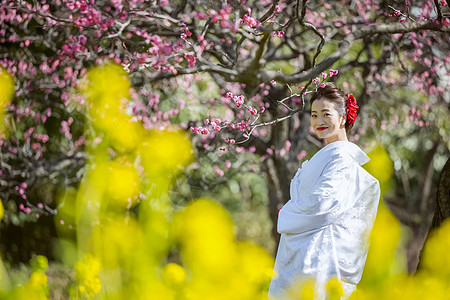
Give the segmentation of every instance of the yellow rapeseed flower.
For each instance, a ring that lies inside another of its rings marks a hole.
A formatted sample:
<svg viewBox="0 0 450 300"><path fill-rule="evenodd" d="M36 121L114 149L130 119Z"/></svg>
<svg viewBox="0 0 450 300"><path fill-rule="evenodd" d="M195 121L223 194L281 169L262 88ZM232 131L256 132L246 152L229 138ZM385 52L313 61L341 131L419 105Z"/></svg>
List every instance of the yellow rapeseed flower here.
<svg viewBox="0 0 450 300"><path fill-rule="evenodd" d="M193 157L192 150L193 152L192 146L190 141L183 132L179 131L172 132L166 131L151 130L143 139L139 150L144 168L146 173L152 178L161 177L166 177L182 169L192 162Z"/></svg>
<svg viewBox="0 0 450 300"><path fill-rule="evenodd" d="M199 199L186 207L178 217L176 235L181 243L181 251L184 259L188 267L192 272L194 276L205 276L214 280L227 276L234 271L233 267L236 260L236 248L234 244L234 238L233 223L231 217L218 203L204 199Z"/></svg>
<svg viewBox="0 0 450 300"><path fill-rule="evenodd" d="M142 128L136 123L131 121L130 117L125 111L127 100L131 86L126 73L120 65L109 63L92 69L88 72L83 91L88 101L88 110L91 122L95 129L104 135L104 139L108 140L111 145L118 151L128 151L134 149L140 138Z"/></svg>
<svg viewBox="0 0 450 300"><path fill-rule="evenodd" d="M0 197L0 220L2 220L4 213L4 208L2 203L2 199Z"/></svg>
<svg viewBox="0 0 450 300"><path fill-rule="evenodd" d="M4 108L13 97L14 95L14 80L11 74L4 68L0 66L0 109L3 110Z"/></svg>
<svg viewBox="0 0 450 300"><path fill-rule="evenodd" d="M142 231L134 217L132 215L127 217L121 214L111 214L113 213L103 216L101 224L93 228L92 236L90 244L93 246L95 255L105 268L116 268L125 267L132 268L135 263L139 264L139 255L142 255L142 244L143 240Z"/></svg>
<svg viewBox="0 0 450 300"><path fill-rule="evenodd" d="M94 103L100 106L108 106L119 107L121 99L129 97L129 90L131 86L127 77L127 74L120 65L113 63L107 63L100 66L93 68L88 72L87 77L88 81L85 87L85 91L87 98L90 103Z"/></svg>
<svg viewBox="0 0 450 300"><path fill-rule="evenodd" d="M243 242L238 242L237 245L239 256L239 261L240 269L239 271L250 285L254 284L257 285L266 284L268 288L268 286L273 275L273 271L274 261L272 256L265 250L261 247L250 242L247 241Z"/></svg>
<svg viewBox="0 0 450 300"><path fill-rule="evenodd" d="M107 174L105 174L108 181L107 188L108 196L112 199L114 203L124 207L131 204L135 202L135 196L139 194L140 180L136 168L128 163L124 162L120 162L116 159L108 164L108 170Z"/></svg>
<svg viewBox="0 0 450 300"><path fill-rule="evenodd" d="M39 289L46 286L48 282L48 279L44 272L33 272L31 275L29 282L30 287L37 289Z"/></svg>
<svg viewBox="0 0 450 300"><path fill-rule="evenodd" d="M10 73L4 68L0 66L0 134L4 133L3 132L4 124L3 118L5 108L12 99L14 95L14 80Z"/></svg>
<svg viewBox="0 0 450 300"><path fill-rule="evenodd" d="M446 278L447 282L450 282L450 257L449 253L450 245L450 218L447 218L440 226L437 230L433 232L426 242L424 247L423 262L423 269L429 274L443 279Z"/></svg>
<svg viewBox="0 0 450 300"><path fill-rule="evenodd" d="M85 254L82 261L78 261L75 265L75 270L76 272L75 277L78 282L78 288L81 293L86 296L90 299L100 292L102 286L99 277L98 277L101 270L101 265L98 259L88 253L89 254Z"/></svg>
<svg viewBox="0 0 450 300"><path fill-rule="evenodd" d="M381 194L383 194L389 188L390 180L392 176L394 171L394 167L393 162L386 151L381 145L377 145L375 148L368 153L370 161L362 166L380 182Z"/></svg>
<svg viewBox="0 0 450 300"><path fill-rule="evenodd" d="M343 294L343 290L341 282L336 278L333 278L329 280L326 286L327 294L327 299L332 300L340 300L344 293Z"/></svg>
<svg viewBox="0 0 450 300"><path fill-rule="evenodd" d="M185 269L181 266L177 264L173 263L169 263L163 268L162 273L163 278L165 283L172 287L177 288L181 286L184 284L187 278L187 274Z"/></svg>

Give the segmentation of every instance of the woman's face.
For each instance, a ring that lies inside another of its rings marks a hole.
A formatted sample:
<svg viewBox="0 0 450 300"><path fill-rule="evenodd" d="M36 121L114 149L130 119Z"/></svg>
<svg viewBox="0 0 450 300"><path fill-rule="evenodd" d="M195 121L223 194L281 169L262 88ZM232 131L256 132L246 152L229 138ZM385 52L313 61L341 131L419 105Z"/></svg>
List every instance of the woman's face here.
<svg viewBox="0 0 450 300"><path fill-rule="evenodd" d="M345 115L340 116L333 103L326 99L322 98L314 101L311 107L311 125L316 134L321 138L327 139L327 143L342 140L347 140L347 137L345 129Z"/></svg>

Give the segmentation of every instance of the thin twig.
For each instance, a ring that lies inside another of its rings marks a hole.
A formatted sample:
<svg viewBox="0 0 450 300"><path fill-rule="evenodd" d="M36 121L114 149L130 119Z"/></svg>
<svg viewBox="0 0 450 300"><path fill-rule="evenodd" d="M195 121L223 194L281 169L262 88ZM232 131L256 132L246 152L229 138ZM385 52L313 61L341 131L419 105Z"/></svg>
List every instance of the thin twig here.
<svg viewBox="0 0 450 300"><path fill-rule="evenodd" d="M106 38L113 38L121 35L124 29L129 25L131 21L129 20L128 19L125 23L121 23L117 21L114 22L120 26L120 27L117 33L108 35Z"/></svg>

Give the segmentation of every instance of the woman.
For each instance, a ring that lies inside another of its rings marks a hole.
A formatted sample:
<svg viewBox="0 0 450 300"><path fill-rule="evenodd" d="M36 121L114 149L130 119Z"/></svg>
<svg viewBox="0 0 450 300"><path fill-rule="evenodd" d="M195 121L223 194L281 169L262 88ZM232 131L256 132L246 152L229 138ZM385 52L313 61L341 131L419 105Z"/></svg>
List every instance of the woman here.
<svg viewBox="0 0 450 300"><path fill-rule="evenodd" d="M332 278L336 278L341 282L345 298L350 295L360 280L368 251L368 237L375 218L380 194L379 182L360 166L370 160L359 147L347 140L347 133L355 122L357 105L353 95L345 95L334 83L327 83L314 92L311 99L311 126L319 137L327 140L327 145L317 152L309 161L305 161L292 179L290 190L291 198L279 211L277 229L281 236L275 264L275 275L271 282L269 295L277 299L286 299L288 290L300 285L306 280L311 279L315 281L316 298L323 299L325 295L325 284Z"/></svg>

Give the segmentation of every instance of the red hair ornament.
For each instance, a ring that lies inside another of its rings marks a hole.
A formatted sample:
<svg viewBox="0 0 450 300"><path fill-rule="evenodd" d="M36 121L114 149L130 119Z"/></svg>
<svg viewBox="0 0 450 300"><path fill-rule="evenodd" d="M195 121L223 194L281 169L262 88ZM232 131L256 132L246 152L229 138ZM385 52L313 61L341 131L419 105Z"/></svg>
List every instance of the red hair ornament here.
<svg viewBox="0 0 450 300"><path fill-rule="evenodd" d="M346 95L347 97L347 106L346 110L347 118L347 123L352 124L355 122L357 115L357 110L359 107L357 104L356 100L352 94L347 93Z"/></svg>

